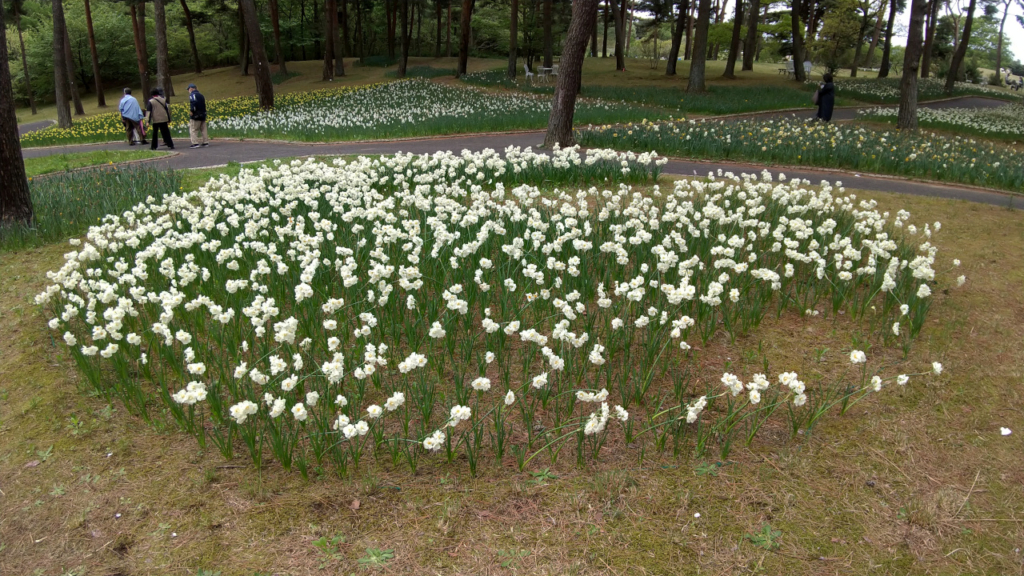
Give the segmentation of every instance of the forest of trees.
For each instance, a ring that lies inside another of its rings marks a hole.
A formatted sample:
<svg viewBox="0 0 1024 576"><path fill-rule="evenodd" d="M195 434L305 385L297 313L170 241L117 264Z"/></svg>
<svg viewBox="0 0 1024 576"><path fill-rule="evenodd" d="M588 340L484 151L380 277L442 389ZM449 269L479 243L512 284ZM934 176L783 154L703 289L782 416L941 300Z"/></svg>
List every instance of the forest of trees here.
<svg viewBox="0 0 1024 576"><path fill-rule="evenodd" d="M330 60L333 74L343 74L336 57L359 58L363 65L388 66L401 60L404 35L410 57L456 56L460 50L461 13L468 4L471 10L468 50L470 57L507 57L511 48L512 7L517 8L515 55L531 66L537 58L546 66L561 51L573 8L567 0L258 0L254 4L268 58L278 72L283 61L324 60L325 51L337 52ZM69 70L74 92L95 94L97 70L102 85L141 84L140 66L150 82L156 81L162 36L169 74L241 63L241 52L250 52L239 0L64 0L63 9L70 49ZM834 68L880 68L894 27L887 26L891 14L905 12L908 0L798 0L792 3L710 0L708 7L707 59L727 59L735 32L739 36L736 57L747 70L755 60L773 62L793 54L793 17L796 13L807 54L818 65ZM699 0L604 0L597 5L596 24L587 53L592 56L614 57L617 48L627 57L648 59L652 67L665 66L671 55L690 60ZM5 0L7 40L15 99L24 106L31 99L51 103L54 97L53 4L50 0ZM969 46L964 58L970 69L1019 66L1000 33L1013 0L984 0L977 2ZM967 1L938 0L925 16L925 73L945 75L964 28ZM328 35L324 13L335 12L337 27ZM157 34L161 18L164 30Z"/></svg>

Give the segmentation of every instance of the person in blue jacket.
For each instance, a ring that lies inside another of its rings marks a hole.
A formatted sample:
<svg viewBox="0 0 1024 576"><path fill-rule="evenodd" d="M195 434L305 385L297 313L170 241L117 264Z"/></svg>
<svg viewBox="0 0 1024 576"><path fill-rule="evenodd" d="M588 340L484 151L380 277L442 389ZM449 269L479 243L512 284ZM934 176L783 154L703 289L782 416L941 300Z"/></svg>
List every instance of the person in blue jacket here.
<svg viewBox="0 0 1024 576"><path fill-rule="evenodd" d="M136 144L135 138L136 134L141 144L147 144L145 137L145 133L140 124L143 118L143 114L137 101L131 94L131 88L125 88L123 97L119 104L119 110L126 133L129 144L133 146Z"/></svg>
<svg viewBox="0 0 1024 576"><path fill-rule="evenodd" d="M833 113L835 94L835 86L833 82L833 77L831 73L825 73L823 77L823 83L819 85L817 103L818 109L816 118L827 123L831 120Z"/></svg>

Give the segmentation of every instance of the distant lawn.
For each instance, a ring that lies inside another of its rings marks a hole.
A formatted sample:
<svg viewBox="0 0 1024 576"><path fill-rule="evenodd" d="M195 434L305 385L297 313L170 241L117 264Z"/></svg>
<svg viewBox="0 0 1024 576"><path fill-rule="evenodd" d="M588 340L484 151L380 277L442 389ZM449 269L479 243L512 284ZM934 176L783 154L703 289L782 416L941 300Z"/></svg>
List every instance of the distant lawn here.
<svg viewBox="0 0 1024 576"><path fill-rule="evenodd" d="M26 159L25 164L27 175L33 177L91 166L116 164L127 161L154 158L168 155L164 152L158 152L145 149L137 150L111 151L94 151L79 153L65 154Z"/></svg>

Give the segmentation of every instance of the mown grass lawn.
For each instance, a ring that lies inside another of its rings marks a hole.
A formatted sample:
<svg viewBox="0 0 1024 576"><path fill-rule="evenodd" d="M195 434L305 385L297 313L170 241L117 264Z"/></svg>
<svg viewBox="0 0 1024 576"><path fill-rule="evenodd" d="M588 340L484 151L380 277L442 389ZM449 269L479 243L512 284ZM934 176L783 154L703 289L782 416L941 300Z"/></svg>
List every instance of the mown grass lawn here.
<svg viewBox="0 0 1024 576"><path fill-rule="evenodd" d="M147 149L132 149L121 151L97 151L63 154L34 158L29 158L24 161L28 177L34 177L59 172L63 172L86 167L118 164L127 161L149 159L168 155L166 152L151 151Z"/></svg>
<svg viewBox="0 0 1024 576"><path fill-rule="evenodd" d="M962 289L938 294L924 328L906 360L900 352L872 346L867 352L887 363L945 364L944 375L872 396L841 417L832 413L807 437L768 426L749 449L735 448L728 461L646 453L612 442L598 463L582 470L566 457L553 464L540 457L522 474L512 466L483 465L475 479L461 460L453 466L422 464L416 475L367 459L351 480L314 474L308 482L274 464L258 473L241 456L230 462L171 427L151 427L86 392L72 362L52 336L32 299L47 283L45 271L58 268L68 247L62 242L0 255L0 482L0 573L194 574L201 569L226 575L342 573L421 574L676 574L758 572L771 574L946 573L1013 573L1020 572L1024 481L1021 459L1024 310L1024 219L1019 211L927 198L873 194L884 210L908 209L919 222L943 221L943 230L932 239L945 258L960 258L969 281ZM731 344L722 333L701 350L698 377L715 379L727 368L744 374L759 370L764 356L811 378L825 378L848 365L848 348L870 330L841 317L825 320L782 316ZM1001 437L1002 425L1015 432Z"/></svg>

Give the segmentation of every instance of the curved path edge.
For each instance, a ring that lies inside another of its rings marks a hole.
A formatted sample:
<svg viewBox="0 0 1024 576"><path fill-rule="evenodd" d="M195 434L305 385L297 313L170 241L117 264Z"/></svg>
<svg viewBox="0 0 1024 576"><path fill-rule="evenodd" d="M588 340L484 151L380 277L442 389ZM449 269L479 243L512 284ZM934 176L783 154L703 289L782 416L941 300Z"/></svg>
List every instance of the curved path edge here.
<svg viewBox="0 0 1024 576"><path fill-rule="evenodd" d="M370 155L402 153L431 154L440 151L480 151L488 148L501 151L510 146L538 148L542 141L543 131L498 134L485 134L392 141L374 141L304 144L298 143L216 140L209 147L197 149L179 148L178 155L152 159L147 162L160 170L173 170L218 167L234 162L241 164L282 158L325 155ZM1024 197L1012 193L961 185L913 180L897 177L809 167L761 165L741 162L672 158L663 169L664 174L705 177L710 172L761 173L766 170L776 178L783 174L789 179L798 178L817 183L823 180L840 181L847 188L869 191L890 192L973 202L999 206L1018 207L1024 205ZM89 150L118 150L127 148L126 143L114 143L79 145L42 149L24 149L25 158Z"/></svg>

